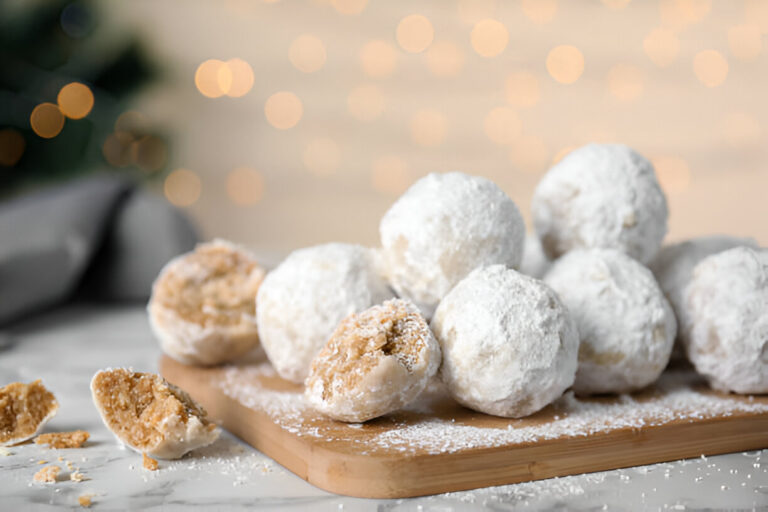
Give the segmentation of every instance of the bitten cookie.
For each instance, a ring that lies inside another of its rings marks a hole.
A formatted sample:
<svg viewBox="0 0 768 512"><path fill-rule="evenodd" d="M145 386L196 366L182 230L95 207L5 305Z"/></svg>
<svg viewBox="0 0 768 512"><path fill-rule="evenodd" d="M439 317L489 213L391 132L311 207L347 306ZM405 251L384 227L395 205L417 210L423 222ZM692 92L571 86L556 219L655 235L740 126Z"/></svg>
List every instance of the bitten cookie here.
<svg viewBox="0 0 768 512"><path fill-rule="evenodd" d="M96 372L91 382L91 389L93 401L105 425L119 441L138 452L162 459L175 459L194 449L211 444L219 437L220 429L206 418L206 413L187 393L154 374L137 372L127 369L108 369Z"/></svg>
<svg viewBox="0 0 768 512"><path fill-rule="evenodd" d="M707 377L711 385L718 390L740 393L768 393L768 250L739 247L703 259L694 269L690 282L683 293L687 312L683 329L687 333L683 338L688 357L698 372Z"/></svg>
<svg viewBox="0 0 768 512"><path fill-rule="evenodd" d="M420 394L437 371L441 360L440 349L426 322L415 305L405 300L394 299L348 317L340 323L328 342L313 361L309 376L306 381L306 397L313 407L334 419L350 422L362 422L397 410L411 402Z"/></svg>
<svg viewBox="0 0 768 512"><path fill-rule="evenodd" d="M532 202L532 211L536 230L548 257L554 259L571 250L581 248L615 248L644 263L650 262L656 254L667 231L668 209L666 198L658 182L652 164L645 158L625 145L591 144L572 151L548 171L536 188Z"/></svg>
<svg viewBox="0 0 768 512"><path fill-rule="evenodd" d="M649 270L627 255L612 249L573 250L557 261L543 279L559 296L575 320L580 337L579 364L573 388L577 394L622 393L638 390L652 383L657 379L668 363L677 327L672 309Z"/></svg>
<svg viewBox="0 0 768 512"><path fill-rule="evenodd" d="M28 384L17 382L12 383L0 388L0 446L8 446L17 444L34 437L51 418L55 416L58 409L58 402L52 393L44 387L41 380L37 380Z"/></svg>
<svg viewBox="0 0 768 512"><path fill-rule="evenodd" d="M574 322L554 291L540 281L499 265L476 269L448 293L436 310L431 326L442 350L443 358L440 374L450 394L461 404L472 409L494 415L517 418L532 414L558 398L573 383L577 366L578 334Z"/></svg>
<svg viewBox="0 0 768 512"><path fill-rule="evenodd" d="M180 256L170 261L162 270L153 286L152 294L148 306L150 324L164 352L184 364L212 365L234 360L255 348L259 342L255 316L255 298L265 272L247 250L222 240L216 240L209 243L199 244L194 251Z"/></svg>

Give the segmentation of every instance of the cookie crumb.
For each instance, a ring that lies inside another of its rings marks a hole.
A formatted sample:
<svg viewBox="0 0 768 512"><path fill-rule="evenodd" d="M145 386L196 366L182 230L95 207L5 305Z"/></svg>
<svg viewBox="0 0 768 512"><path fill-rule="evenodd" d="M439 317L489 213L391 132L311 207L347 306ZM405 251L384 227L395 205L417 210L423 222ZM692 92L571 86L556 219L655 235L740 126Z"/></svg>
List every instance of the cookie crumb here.
<svg viewBox="0 0 768 512"><path fill-rule="evenodd" d="M39 465L47 464L49 462L46 460L40 460L36 463Z"/></svg>
<svg viewBox="0 0 768 512"><path fill-rule="evenodd" d="M33 479L35 482L48 483L56 483L58 475L60 471L59 467L55 465L50 465L42 468L34 475Z"/></svg>
<svg viewBox="0 0 768 512"><path fill-rule="evenodd" d="M0 456L11 456L12 454L12 452L6 448L1 446L0 447Z"/></svg>
<svg viewBox="0 0 768 512"><path fill-rule="evenodd" d="M70 475L70 480L76 482L81 482L85 480L85 475L78 471L73 471Z"/></svg>
<svg viewBox="0 0 768 512"><path fill-rule="evenodd" d="M82 430L75 430L77 431L65 432L58 432L42 434L35 438L35 444L41 445L45 444L50 448L58 449L67 448L79 448L88 440L90 436L89 432Z"/></svg>
<svg viewBox="0 0 768 512"><path fill-rule="evenodd" d="M157 471L159 466L158 465L158 461L150 457L145 453L143 453L143 467L148 470L153 471Z"/></svg>
<svg viewBox="0 0 768 512"><path fill-rule="evenodd" d="M79 505L84 508L89 508L92 504L91 497L93 496L89 494L85 494L80 496L79 495L78 501Z"/></svg>

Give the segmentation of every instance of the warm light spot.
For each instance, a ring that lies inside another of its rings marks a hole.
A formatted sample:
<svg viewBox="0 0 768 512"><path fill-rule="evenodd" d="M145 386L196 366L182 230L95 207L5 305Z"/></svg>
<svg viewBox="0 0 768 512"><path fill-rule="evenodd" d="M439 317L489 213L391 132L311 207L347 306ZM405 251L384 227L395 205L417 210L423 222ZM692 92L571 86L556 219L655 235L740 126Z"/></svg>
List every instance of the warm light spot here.
<svg viewBox="0 0 768 512"><path fill-rule="evenodd" d="M473 25L479 21L486 18L491 18L495 16L497 11L497 0L458 0L458 15L461 21L467 24Z"/></svg>
<svg viewBox="0 0 768 512"><path fill-rule="evenodd" d="M763 34L768 33L768 3L764 0L746 0L744 3L744 18L750 22L759 26Z"/></svg>
<svg viewBox="0 0 768 512"><path fill-rule="evenodd" d="M384 110L385 106L385 102L384 97L378 87L371 85L364 85L351 90L347 98L347 108L351 115L357 119L363 121L372 121L378 118Z"/></svg>
<svg viewBox="0 0 768 512"><path fill-rule="evenodd" d="M569 145L560 149L553 157L551 163L553 166L559 162L572 151L578 147L574 145Z"/></svg>
<svg viewBox="0 0 768 512"><path fill-rule="evenodd" d="M522 128L522 123L517 114L511 107L497 107L488 112L483 122L484 131L489 138L497 144L502 145L512 144L510 143L521 134Z"/></svg>
<svg viewBox="0 0 768 512"><path fill-rule="evenodd" d="M257 203L262 199L264 191L264 180L261 174L256 170L246 167L237 167L228 173L226 180L226 187L227 193L232 202L239 206L249 206Z"/></svg>
<svg viewBox="0 0 768 512"><path fill-rule="evenodd" d="M89 114L94 104L94 97L89 87L84 84L77 82L71 82L60 89L57 99L59 108L64 115L72 119L81 119Z"/></svg>
<svg viewBox="0 0 768 512"><path fill-rule="evenodd" d="M548 150L543 140L539 137L530 135L526 135L516 139L512 144L510 152L510 159L515 167L525 172L536 173L544 171L549 163L549 155Z"/></svg>
<svg viewBox="0 0 768 512"><path fill-rule="evenodd" d="M195 75L195 84L200 93L205 96L211 98L216 98L222 96L227 92L221 87L229 85L221 81L225 81L230 72L226 63L220 60L214 59L209 59L200 64L197 69Z"/></svg>
<svg viewBox="0 0 768 512"><path fill-rule="evenodd" d="M441 112L433 110L419 110L413 116L410 123L411 138L417 144L422 146L433 147L440 145L443 141L445 137L447 129L447 121L445 117Z"/></svg>
<svg viewBox="0 0 768 512"><path fill-rule="evenodd" d="M114 127L115 132L124 132L129 135L146 133L149 129L149 121L145 115L137 111L129 110L120 115L115 122Z"/></svg>
<svg viewBox="0 0 768 512"><path fill-rule="evenodd" d="M652 159L652 162L656 171L657 176L662 187L667 193L677 193L685 191L689 187L691 179L690 169L686 161L680 157L672 156L665 156Z"/></svg>
<svg viewBox="0 0 768 512"><path fill-rule="evenodd" d="M609 91L613 96L622 101L631 101L636 99L642 94L644 86L644 77L642 71L636 66L625 64L617 64L610 69L607 78Z"/></svg>
<svg viewBox="0 0 768 512"><path fill-rule="evenodd" d="M143 170L149 172L155 172L161 170L165 165L167 158L167 149L165 144L160 138L152 136L145 136L133 142L130 146L131 152L131 160L139 167Z"/></svg>
<svg viewBox="0 0 768 512"><path fill-rule="evenodd" d="M471 32L471 43L474 50L481 56L488 58L499 55L506 48L509 39L509 35L505 26L499 21L492 19L485 19L476 23Z"/></svg>
<svg viewBox="0 0 768 512"><path fill-rule="evenodd" d="M602 0L602 3L607 7L613 9L621 9L625 7L629 4L630 0Z"/></svg>
<svg viewBox="0 0 768 512"><path fill-rule="evenodd" d="M659 13L662 24L674 30L681 30L687 26L701 21L711 10L711 0L660 0L659 5Z"/></svg>
<svg viewBox="0 0 768 512"><path fill-rule="evenodd" d="M373 162L371 170L371 180L374 188L379 191L393 195L399 195L407 189L411 181L408 170L407 164L401 159L395 156L383 156Z"/></svg>
<svg viewBox="0 0 768 512"><path fill-rule="evenodd" d="M558 9L558 5L557 0L522 0L520 5L525 15L532 21L539 24L543 24L552 20L556 14Z"/></svg>
<svg viewBox="0 0 768 512"><path fill-rule="evenodd" d="M732 27L728 31L728 42L731 53L738 59L744 61L750 61L755 59L761 54L762 48L762 34L760 28L756 25L740 25Z"/></svg>
<svg viewBox="0 0 768 512"><path fill-rule="evenodd" d="M401 20L396 29L396 39L401 48L407 52L412 53L419 53L423 51L432 43L434 36L434 29L429 19L422 15L415 14L407 16Z"/></svg>
<svg viewBox="0 0 768 512"><path fill-rule="evenodd" d="M728 62L719 51L712 50L698 52L694 58L693 67L695 75L701 83L708 87L716 87L723 83L727 76L729 68Z"/></svg>
<svg viewBox="0 0 768 512"><path fill-rule="evenodd" d="M23 154L26 146L25 140L23 136L18 130L7 128L0 131L0 166L11 167L15 165L19 161Z"/></svg>
<svg viewBox="0 0 768 512"><path fill-rule="evenodd" d="M537 104L540 98L540 87L538 78L532 73L525 71L520 71L509 74L505 82L506 101L515 107L531 107Z"/></svg>
<svg viewBox="0 0 768 512"><path fill-rule="evenodd" d="M64 126L65 118L57 105L50 103L43 103L36 106L33 110L30 116L30 123L31 127L36 134L43 138L52 138L56 136L60 133Z"/></svg>
<svg viewBox="0 0 768 512"><path fill-rule="evenodd" d="M313 140L306 146L303 156L303 161L308 170L314 174L322 176L329 175L336 171L339 165L340 159L340 151L338 146L331 138L318 138Z"/></svg>
<svg viewBox="0 0 768 512"><path fill-rule="evenodd" d="M363 11L367 4L367 0L332 0L331 2L334 8L340 13L346 15L359 15Z"/></svg>
<svg viewBox="0 0 768 512"><path fill-rule="evenodd" d="M286 130L296 126L302 117L303 113L303 106L301 101L295 94L285 91L281 91L270 96L266 101L264 111L268 122L274 127L280 130Z"/></svg>
<svg viewBox="0 0 768 512"><path fill-rule="evenodd" d="M109 164L115 167L124 167L128 165L132 162L132 153L131 148L134 140L131 134L125 131L120 131L111 134L106 138L102 148L102 152L105 159Z"/></svg>
<svg viewBox="0 0 768 512"><path fill-rule="evenodd" d="M546 60L546 66L550 76L558 82L565 84L571 84L577 81L584 71L584 59L583 55L579 49L573 46L567 45L561 45L552 49L549 53Z"/></svg>
<svg viewBox="0 0 768 512"><path fill-rule="evenodd" d="M289 59L294 67L300 71L307 73L312 73L321 69L327 60L325 44L318 38L309 34L305 34L296 38L292 43L289 49Z"/></svg>
<svg viewBox="0 0 768 512"><path fill-rule="evenodd" d="M666 67L672 64L677 58L679 52L680 46L679 40L673 31L663 28L656 28L649 33L643 40L643 47L646 54L653 63L660 67Z"/></svg>
<svg viewBox="0 0 768 512"><path fill-rule="evenodd" d="M200 178L192 171L185 169L177 169L169 174L166 178L164 184L164 194L168 201L174 205L180 207L185 207L190 206L198 200L201 194L202 186Z"/></svg>
<svg viewBox="0 0 768 512"><path fill-rule="evenodd" d="M743 112L733 112L726 115L723 124L723 134L728 144L733 147L742 149L751 146L758 145L761 141L761 129L760 124L755 118L748 114Z"/></svg>
<svg viewBox="0 0 768 512"><path fill-rule="evenodd" d="M229 72L229 76L222 79L221 75L222 71L220 69L220 82L222 85L222 90L230 97L241 97L248 93L252 88L254 84L254 74L250 65L242 59L234 58L227 61L225 66L221 69L225 69ZM228 77L228 87L226 82Z"/></svg>
<svg viewBox="0 0 768 512"><path fill-rule="evenodd" d="M365 44L360 51L359 56L364 72L370 76L375 77L385 77L392 74L397 64L397 51L392 45L382 40L374 40Z"/></svg>
<svg viewBox="0 0 768 512"><path fill-rule="evenodd" d="M425 54L427 67L435 75L441 77L455 76L459 74L465 62L465 56L462 50L458 46L451 42L447 41L438 41L431 45Z"/></svg>

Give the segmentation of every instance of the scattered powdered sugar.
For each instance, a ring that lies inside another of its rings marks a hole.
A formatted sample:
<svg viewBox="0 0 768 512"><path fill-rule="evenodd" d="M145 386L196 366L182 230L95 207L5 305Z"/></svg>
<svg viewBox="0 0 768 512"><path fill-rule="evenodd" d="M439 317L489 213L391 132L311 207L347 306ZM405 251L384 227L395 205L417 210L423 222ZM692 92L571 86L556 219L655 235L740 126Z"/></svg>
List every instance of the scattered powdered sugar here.
<svg viewBox="0 0 768 512"><path fill-rule="evenodd" d="M439 386L431 385L415 404L406 410L381 419L374 424L343 424L323 418L306 404L301 388L276 390L267 382L276 375L267 362L256 365L226 368L218 385L224 393L246 407L263 412L284 429L298 436L307 436L330 442L347 441L360 447L360 453L383 453L424 454L452 453L464 450L524 444L560 438L575 438L622 429L639 429L661 425L674 421L693 421L742 413L768 413L767 400L714 394L701 388L701 378L689 371L674 370L663 373L653 393L643 393L636 396L622 395L614 399L578 399L570 391L553 404L550 414L516 420L492 418L497 425L503 422L506 426L481 427L467 424L465 411L459 408L452 409L465 416L457 420L437 411L447 400Z"/></svg>

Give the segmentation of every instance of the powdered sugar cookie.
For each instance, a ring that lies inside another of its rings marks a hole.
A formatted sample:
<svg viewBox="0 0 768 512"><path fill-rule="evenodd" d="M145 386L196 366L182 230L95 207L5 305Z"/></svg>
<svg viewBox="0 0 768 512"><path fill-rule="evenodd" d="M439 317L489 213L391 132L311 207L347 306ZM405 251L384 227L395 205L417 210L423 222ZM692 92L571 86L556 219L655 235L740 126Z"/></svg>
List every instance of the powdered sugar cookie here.
<svg viewBox="0 0 768 512"><path fill-rule="evenodd" d="M234 360L250 351L258 345L258 333L255 320L255 297L264 276L264 271L249 252L226 241L216 240L212 242L198 245L194 251L175 258L165 266L156 280L148 306L150 324L164 352L179 361L188 364L212 365Z"/></svg>
<svg viewBox="0 0 768 512"><path fill-rule="evenodd" d="M58 409L58 402L52 393L44 387L41 380L37 380L28 384L17 382L12 383L0 388L0 446L11 446L25 441L35 436L42 428L56 413Z"/></svg>
<svg viewBox="0 0 768 512"><path fill-rule="evenodd" d="M624 145L592 144L573 151L550 169L537 186L532 203L534 225L547 255L553 260L575 248L613 248L623 251L643 263L647 263L655 256L667 231L668 210L666 198L656 178L653 167L648 160Z"/></svg>
<svg viewBox="0 0 768 512"><path fill-rule="evenodd" d="M442 350L443 360L440 372L450 394L461 404L475 410L503 417L522 417L538 411L556 399L573 383L577 365L578 335L575 324L555 292L540 281L499 265L474 270L445 296L436 310L431 326Z"/></svg>
<svg viewBox="0 0 768 512"><path fill-rule="evenodd" d="M524 223L516 205L496 184L484 178L453 172L445 174L431 174L413 184L387 211L380 223L380 232L388 279L399 295L414 302L426 316L430 317L441 298L473 269L486 265L503 264L516 269L520 263L523 250L525 231Z"/></svg>
<svg viewBox="0 0 768 512"><path fill-rule="evenodd" d="M194 449L210 444L218 438L220 429L206 418L206 413L187 393L166 381L158 375L137 372L127 369L109 369L96 372L91 382L92 399L105 425L121 442L138 452L162 459L175 459Z"/></svg>
<svg viewBox="0 0 768 512"><path fill-rule="evenodd" d="M257 297L257 320L260 338L269 359L282 378L300 383L307 377L312 360L324 345L341 320L353 313L359 312L395 296L378 271L374 252L361 246L335 243L307 248L295 251L265 278Z"/></svg>
<svg viewBox="0 0 768 512"><path fill-rule="evenodd" d="M573 250L556 261L543 280L557 293L575 320L580 337L579 364L573 388L577 394L622 393L638 390L654 382L668 363L677 327L673 311L650 271L632 258L614 249Z"/></svg>
<svg viewBox="0 0 768 512"><path fill-rule="evenodd" d="M684 292L684 299L687 312L683 329L687 333L683 338L688 357L698 372L705 376L715 389L740 393L768 393L768 250L739 247L707 257L694 267L691 279Z"/></svg>
<svg viewBox="0 0 768 512"><path fill-rule="evenodd" d="M310 404L323 413L335 419L350 422L362 422L397 410L414 400L426 386L439 367L441 359L439 346L418 308L408 301L394 299L348 317L340 323L328 342L313 360L309 376L306 381L306 396Z"/></svg>

